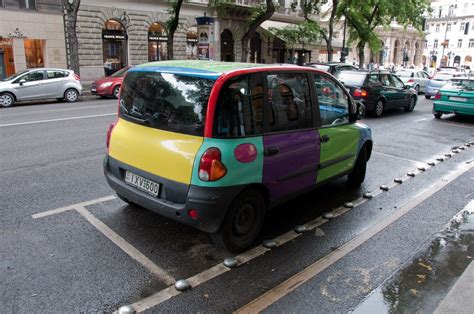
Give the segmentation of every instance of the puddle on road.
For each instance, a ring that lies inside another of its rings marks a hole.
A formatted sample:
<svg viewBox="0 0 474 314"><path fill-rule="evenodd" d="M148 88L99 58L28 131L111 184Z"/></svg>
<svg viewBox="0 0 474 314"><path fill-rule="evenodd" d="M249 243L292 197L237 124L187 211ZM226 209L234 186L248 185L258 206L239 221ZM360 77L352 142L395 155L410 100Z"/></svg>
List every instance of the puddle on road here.
<svg viewBox="0 0 474 314"><path fill-rule="evenodd" d="M474 200L471 200L464 210L454 217L448 227L437 235L427 250L417 254L413 260L383 284L371 293L352 313L356 314L377 313L432 313L447 294L460 276L474 258Z"/></svg>

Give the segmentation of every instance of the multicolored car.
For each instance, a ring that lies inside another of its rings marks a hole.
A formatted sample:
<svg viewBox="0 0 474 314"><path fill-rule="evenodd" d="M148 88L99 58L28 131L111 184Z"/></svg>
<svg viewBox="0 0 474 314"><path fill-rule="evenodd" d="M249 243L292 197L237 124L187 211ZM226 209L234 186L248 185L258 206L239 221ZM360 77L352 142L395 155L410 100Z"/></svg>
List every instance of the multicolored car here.
<svg viewBox="0 0 474 314"><path fill-rule="evenodd" d="M440 119L443 114L449 114L451 113L467 115L474 115L474 78L458 78L456 79L452 79L437 92L433 105L433 113L436 119Z"/></svg>
<svg viewBox="0 0 474 314"><path fill-rule="evenodd" d="M240 251L250 246L260 233L266 212L275 206L330 180L347 175L349 185L358 187L363 181L372 149L371 131L368 126L355 122L359 117L358 107L346 90L333 76L314 69L306 67L200 61L164 61L145 64L130 69L125 78L120 92L118 120L109 127L107 138L108 153L104 161L104 170L108 183L125 202L137 204L161 215L192 226L209 233L216 244L231 251Z"/></svg>

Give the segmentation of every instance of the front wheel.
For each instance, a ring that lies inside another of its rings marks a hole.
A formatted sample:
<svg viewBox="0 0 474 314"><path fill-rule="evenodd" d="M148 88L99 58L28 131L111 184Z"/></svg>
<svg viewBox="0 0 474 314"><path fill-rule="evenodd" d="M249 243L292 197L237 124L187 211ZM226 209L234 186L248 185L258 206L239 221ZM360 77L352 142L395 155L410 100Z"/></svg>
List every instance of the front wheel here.
<svg viewBox="0 0 474 314"><path fill-rule="evenodd" d="M115 87L114 86L113 93L113 97L117 99L119 97L120 89L120 85L119 85Z"/></svg>
<svg viewBox="0 0 474 314"><path fill-rule="evenodd" d="M72 88L67 90L66 91L64 95L64 99L68 102L76 102L78 99L78 95L79 97L78 91Z"/></svg>
<svg viewBox="0 0 474 314"><path fill-rule="evenodd" d="M434 117L437 119L441 119L442 113L438 112L434 112Z"/></svg>
<svg viewBox="0 0 474 314"><path fill-rule="evenodd" d="M412 112L414 110L416 103L416 97L412 96L414 97L411 97L408 105L404 108L406 112Z"/></svg>
<svg viewBox="0 0 474 314"><path fill-rule="evenodd" d="M4 94L0 94L0 106L6 108L6 107L10 107L14 105L15 100L12 94L8 93L2 93Z"/></svg>
<svg viewBox="0 0 474 314"><path fill-rule="evenodd" d="M425 98L427 99L431 99L431 96L430 95L426 95L425 93Z"/></svg>
<svg viewBox="0 0 474 314"><path fill-rule="evenodd" d="M347 184L351 187L352 187L356 188L360 186L365 179L367 162L367 152L365 147L364 146L361 150L357 159L354 167L352 171L348 176Z"/></svg>
<svg viewBox="0 0 474 314"><path fill-rule="evenodd" d="M262 195L258 190L252 189L247 189L242 192L234 199L227 212L223 223L220 229L217 233L211 234L211 239L217 247L223 248L233 252L239 252L249 247L257 238L262 228L265 214L265 201Z"/></svg>

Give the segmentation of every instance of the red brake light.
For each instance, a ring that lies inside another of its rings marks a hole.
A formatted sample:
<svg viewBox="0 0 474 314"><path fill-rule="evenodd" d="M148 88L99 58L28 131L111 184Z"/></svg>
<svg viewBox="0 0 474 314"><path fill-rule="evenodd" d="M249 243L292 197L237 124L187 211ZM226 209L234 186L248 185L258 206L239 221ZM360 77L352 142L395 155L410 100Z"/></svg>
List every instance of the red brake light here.
<svg viewBox="0 0 474 314"><path fill-rule="evenodd" d="M106 147L109 148L110 140L112 132L117 122L116 120L115 122L111 123L108 128L107 132L106 143Z"/></svg>
<svg viewBox="0 0 474 314"><path fill-rule="evenodd" d="M74 74L74 79L78 81L80 81L80 76L78 74Z"/></svg>
<svg viewBox="0 0 474 314"><path fill-rule="evenodd" d="M226 175L227 171L226 167L222 164L221 159L221 153L219 149L214 147L211 147L206 150L202 156L200 160L198 173L200 180L208 182L210 181L214 181L218 180Z"/></svg>
<svg viewBox="0 0 474 314"><path fill-rule="evenodd" d="M368 96L368 92L364 89L355 89L354 92L354 97L360 97L364 98Z"/></svg>
<svg viewBox="0 0 474 314"><path fill-rule="evenodd" d="M409 83L414 83L415 82L414 79L410 79L406 82Z"/></svg>
<svg viewBox="0 0 474 314"><path fill-rule="evenodd" d="M439 92L437 92L436 96L435 94L435 99L441 99L442 94Z"/></svg>

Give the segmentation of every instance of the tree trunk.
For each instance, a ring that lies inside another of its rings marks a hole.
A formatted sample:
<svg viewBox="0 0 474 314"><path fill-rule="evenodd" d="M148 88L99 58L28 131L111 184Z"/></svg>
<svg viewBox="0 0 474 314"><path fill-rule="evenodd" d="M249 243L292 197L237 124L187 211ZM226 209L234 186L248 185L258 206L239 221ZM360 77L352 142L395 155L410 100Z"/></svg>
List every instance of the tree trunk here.
<svg viewBox="0 0 474 314"><path fill-rule="evenodd" d="M332 0L332 8L330 18L328 22L328 34L326 42L327 43L328 61L328 62L332 62L333 60L333 50L332 41L334 30L334 22L337 10L338 2L340 0Z"/></svg>
<svg viewBox="0 0 474 314"><path fill-rule="evenodd" d="M173 11L174 15L168 21L168 29L167 50L167 56L168 60L173 60L174 58L174 35L179 25L179 19L180 11L183 1L184 0L177 0L177 2L173 4Z"/></svg>
<svg viewBox="0 0 474 314"><path fill-rule="evenodd" d="M359 67L360 69L364 68L365 55L364 54L365 42L360 41L357 46L358 50L359 58Z"/></svg>
<svg viewBox="0 0 474 314"><path fill-rule="evenodd" d="M275 6L272 0L266 0L266 11L255 18L250 24L248 29L244 35L242 36L241 41L242 51L241 62L247 62L249 51L249 45L250 39L254 36L257 29L263 22L271 18L275 11Z"/></svg>
<svg viewBox="0 0 474 314"><path fill-rule="evenodd" d="M77 14L80 4L81 0L76 0L73 4L69 4L68 0L63 0L65 33L66 33L67 54L69 62L68 66L77 74L80 75L79 59L79 55L78 50L79 48L76 30L77 18Z"/></svg>

